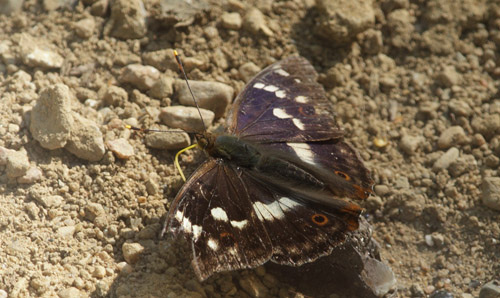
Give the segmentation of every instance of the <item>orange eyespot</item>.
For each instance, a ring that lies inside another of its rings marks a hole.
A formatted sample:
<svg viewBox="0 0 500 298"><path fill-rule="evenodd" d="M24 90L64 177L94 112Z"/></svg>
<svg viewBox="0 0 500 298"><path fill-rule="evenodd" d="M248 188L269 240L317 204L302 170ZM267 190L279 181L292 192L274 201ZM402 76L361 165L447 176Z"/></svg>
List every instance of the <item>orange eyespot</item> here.
<svg viewBox="0 0 500 298"><path fill-rule="evenodd" d="M314 214L311 218L314 224L318 225L319 226L323 226L327 224L329 220L328 219L324 214Z"/></svg>
<svg viewBox="0 0 500 298"><path fill-rule="evenodd" d="M346 172L338 171L336 169L335 174L341 177L347 181L351 180L351 178L348 174L344 173Z"/></svg>
<svg viewBox="0 0 500 298"><path fill-rule="evenodd" d="M315 115L315 112L314 107L310 106L300 106L298 110L300 114L307 117L311 117Z"/></svg>

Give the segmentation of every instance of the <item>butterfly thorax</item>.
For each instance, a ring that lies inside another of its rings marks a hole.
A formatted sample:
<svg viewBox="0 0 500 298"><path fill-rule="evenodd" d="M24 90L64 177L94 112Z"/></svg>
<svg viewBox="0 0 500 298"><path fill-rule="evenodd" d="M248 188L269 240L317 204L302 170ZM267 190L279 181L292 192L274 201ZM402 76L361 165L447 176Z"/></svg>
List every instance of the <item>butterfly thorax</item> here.
<svg viewBox="0 0 500 298"><path fill-rule="evenodd" d="M206 152L212 157L217 158L221 158L241 167L251 168L258 164L261 157L261 154L257 148L235 136L225 135L217 135L206 132L197 135L198 142L201 147Z"/></svg>

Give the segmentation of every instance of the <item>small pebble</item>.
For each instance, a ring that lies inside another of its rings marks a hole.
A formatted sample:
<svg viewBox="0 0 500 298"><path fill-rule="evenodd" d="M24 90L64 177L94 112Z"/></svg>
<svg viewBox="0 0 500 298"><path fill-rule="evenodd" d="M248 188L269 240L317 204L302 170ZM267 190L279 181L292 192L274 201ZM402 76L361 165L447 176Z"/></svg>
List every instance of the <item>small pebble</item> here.
<svg viewBox="0 0 500 298"><path fill-rule="evenodd" d="M133 243L125 242L122 246L122 251L125 261L130 264L135 264L139 259L141 254L144 250L144 248L141 244L137 243Z"/></svg>
<svg viewBox="0 0 500 298"><path fill-rule="evenodd" d="M68 140L65 149L79 158L90 161L100 161L106 152L103 137L99 127L96 123L83 117L76 113L73 113L74 125L71 131L71 136Z"/></svg>
<svg viewBox="0 0 500 298"><path fill-rule="evenodd" d="M164 132L151 133L145 136L145 144L149 147L157 149L174 150L186 148L190 145L191 141L190 136L186 133L179 133L181 132L170 133L168 131Z"/></svg>
<svg viewBox="0 0 500 298"><path fill-rule="evenodd" d="M479 298L499 298L500 296L500 281L496 280L492 280L484 285L481 289L479 294Z"/></svg>
<svg viewBox="0 0 500 298"><path fill-rule="evenodd" d="M261 69L256 65L252 62L248 62L244 64L242 64L239 68L239 73L242 80L246 82L249 82Z"/></svg>
<svg viewBox="0 0 500 298"><path fill-rule="evenodd" d="M7 155L6 162L6 173L8 177L15 178L25 175L30 167L30 165L27 154L25 152L17 151L9 151Z"/></svg>
<svg viewBox="0 0 500 298"><path fill-rule="evenodd" d="M127 275L131 273L133 271L133 267L126 262L121 262L116 265L116 267L117 271L121 274Z"/></svg>
<svg viewBox="0 0 500 298"><path fill-rule="evenodd" d="M459 84L461 77L459 73L457 73L457 72L453 66L446 66L443 70L442 72L438 73L437 77L436 75L436 80L437 82L440 86L448 88Z"/></svg>
<svg viewBox="0 0 500 298"><path fill-rule="evenodd" d="M402 151L409 155L413 155L415 154L418 147L423 140L423 138L419 136L414 136L406 135L401 138L400 144L399 144Z"/></svg>
<svg viewBox="0 0 500 298"><path fill-rule="evenodd" d="M43 174L41 170L38 168L33 166L29 168L25 174L17 179L17 182L21 184L31 184L41 180L43 176Z"/></svg>
<svg viewBox="0 0 500 298"><path fill-rule="evenodd" d="M438 140L438 147L441 149L447 149L453 146L455 146L466 143L467 141L467 137L463 128L459 126L451 126L441 133L441 134Z"/></svg>
<svg viewBox="0 0 500 298"><path fill-rule="evenodd" d="M111 2L110 30L110 34L115 37L123 39L134 39L141 38L147 33L147 12L142 1L143 0L116 0Z"/></svg>
<svg viewBox="0 0 500 298"><path fill-rule="evenodd" d="M269 28L266 23L265 17L263 13L259 9L255 8L250 8L252 9L248 10L243 20L243 28L253 34L257 34L262 33L267 36L273 36L273 32Z"/></svg>
<svg viewBox="0 0 500 298"><path fill-rule="evenodd" d="M148 94L152 97L157 99L161 99L169 97L171 97L173 93L173 87L174 79L171 77L166 76L162 75L155 83L149 91Z"/></svg>
<svg viewBox="0 0 500 298"><path fill-rule="evenodd" d="M118 158L123 159L127 159L131 157L135 154L134 149L129 143L126 139L120 138L121 139L111 140L107 141L106 144L109 150L111 150Z"/></svg>
<svg viewBox="0 0 500 298"><path fill-rule="evenodd" d="M483 179L481 188L482 190L482 201L484 205L490 208L495 210L500 211L500 177L487 177Z"/></svg>
<svg viewBox="0 0 500 298"><path fill-rule="evenodd" d="M95 22L93 18L86 18L79 21L78 21L74 24L74 28L75 32L79 37L87 39L88 38L92 35L95 29Z"/></svg>
<svg viewBox="0 0 500 298"><path fill-rule="evenodd" d="M69 237L73 237L74 234L76 230L76 227L74 226L64 226L66 227L61 227L57 229L57 234L60 236L64 238Z"/></svg>
<svg viewBox="0 0 500 298"><path fill-rule="evenodd" d="M242 19L239 13L235 12L231 12L233 13L223 13L221 17L222 26L226 29L235 30L237 30L241 28L242 24Z"/></svg>
<svg viewBox="0 0 500 298"><path fill-rule="evenodd" d="M102 205L98 203L97 203L92 202L85 205L85 218L93 222L96 217L103 215L105 215L105 213L104 209Z"/></svg>
<svg viewBox="0 0 500 298"><path fill-rule="evenodd" d="M112 85L107 88L101 99L105 107L106 106L115 106L113 107L123 106L127 101L128 103L128 94L125 89L121 88L122 87L114 86Z"/></svg>
<svg viewBox="0 0 500 298"><path fill-rule="evenodd" d="M102 266L98 265L94 267L93 276L100 279L106 276L106 269Z"/></svg>
<svg viewBox="0 0 500 298"><path fill-rule="evenodd" d="M32 49L27 52L25 52L22 58L25 64L31 67L39 67L47 69L57 69L62 67L64 60L64 58L56 52L51 50L41 48L35 45Z"/></svg>
<svg viewBox="0 0 500 298"><path fill-rule="evenodd" d="M433 171L437 172L443 169L447 169L459 156L459 151L456 147L452 147L445 153L440 157L437 159L433 166Z"/></svg>
<svg viewBox="0 0 500 298"><path fill-rule="evenodd" d="M121 72L119 79L120 83L128 83L132 85L141 90L145 91L151 89L159 78L160 78L160 74L159 70L152 66L139 64L131 64L124 67Z"/></svg>
<svg viewBox="0 0 500 298"><path fill-rule="evenodd" d="M70 288L63 289L58 292L58 294L59 298L70 298L81 297L82 295L82 294L78 288L72 287L68 287Z"/></svg>

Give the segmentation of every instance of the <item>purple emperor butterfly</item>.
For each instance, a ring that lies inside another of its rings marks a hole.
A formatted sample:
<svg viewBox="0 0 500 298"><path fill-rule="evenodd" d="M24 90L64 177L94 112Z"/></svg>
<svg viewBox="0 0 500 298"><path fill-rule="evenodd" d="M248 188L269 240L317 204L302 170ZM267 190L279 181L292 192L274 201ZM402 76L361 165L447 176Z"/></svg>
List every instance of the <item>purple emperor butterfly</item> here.
<svg viewBox="0 0 500 298"><path fill-rule="evenodd" d="M208 155L208 159L194 172L179 192L170 207L162 234L167 231L177 235L183 235L191 242L193 258L192 264L198 279L203 280L216 272L256 267L270 260L275 263L296 266L313 261L331 253L332 249L345 241L347 232L356 230L362 209L348 199L366 199L372 192L373 180L356 151L343 140L344 132L337 127L323 88L316 81L317 73L309 62L301 57L291 57L268 66L254 77L237 97L228 115L225 133L220 135L204 132L196 134L198 143Z"/></svg>

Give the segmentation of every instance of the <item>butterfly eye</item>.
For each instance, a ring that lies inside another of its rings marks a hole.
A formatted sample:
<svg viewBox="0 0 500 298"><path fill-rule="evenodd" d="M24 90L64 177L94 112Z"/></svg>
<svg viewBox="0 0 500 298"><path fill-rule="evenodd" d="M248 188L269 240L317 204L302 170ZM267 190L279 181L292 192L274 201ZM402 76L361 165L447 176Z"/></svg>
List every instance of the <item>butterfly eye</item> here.
<svg viewBox="0 0 500 298"><path fill-rule="evenodd" d="M300 106L298 109L299 113L304 116L309 117L313 116L315 115L315 111L314 107L310 106Z"/></svg>
<svg viewBox="0 0 500 298"><path fill-rule="evenodd" d="M226 232L221 232L219 238L220 236L220 240L223 246L228 247L236 246L237 244L237 243L234 238L233 234Z"/></svg>
<svg viewBox="0 0 500 298"><path fill-rule="evenodd" d="M347 181L351 180L350 176L344 172L340 171L337 171L336 169L335 174L341 177Z"/></svg>
<svg viewBox="0 0 500 298"><path fill-rule="evenodd" d="M314 224L318 225L319 226L323 226L327 224L329 220L328 219L324 214L314 214L311 218Z"/></svg>

